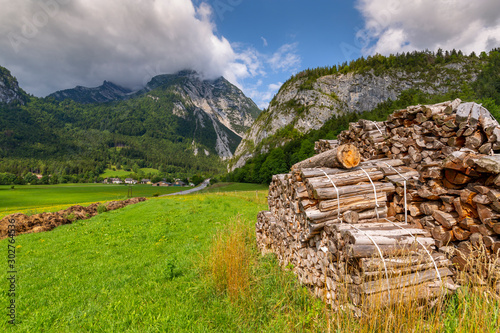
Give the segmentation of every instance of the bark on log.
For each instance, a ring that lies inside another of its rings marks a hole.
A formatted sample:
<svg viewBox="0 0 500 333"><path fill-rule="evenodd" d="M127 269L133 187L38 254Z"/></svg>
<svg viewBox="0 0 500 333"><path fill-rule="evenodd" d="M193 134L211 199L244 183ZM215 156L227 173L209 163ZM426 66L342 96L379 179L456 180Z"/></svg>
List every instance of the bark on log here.
<svg viewBox="0 0 500 333"><path fill-rule="evenodd" d="M299 162L292 166L292 171L296 171L305 168L320 168L324 167L333 168L339 168L350 169L359 165L361 160L361 156L357 147L351 144L345 144L333 149L307 159L303 161Z"/></svg>

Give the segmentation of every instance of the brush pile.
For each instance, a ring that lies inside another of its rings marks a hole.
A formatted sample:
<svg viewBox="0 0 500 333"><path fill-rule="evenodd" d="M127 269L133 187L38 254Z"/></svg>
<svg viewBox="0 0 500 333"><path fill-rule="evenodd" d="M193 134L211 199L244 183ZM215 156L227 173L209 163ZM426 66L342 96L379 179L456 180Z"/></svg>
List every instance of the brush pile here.
<svg viewBox="0 0 500 333"><path fill-rule="evenodd" d="M98 214L101 203L94 203L86 207L79 205L72 206L66 209L55 212L47 212L31 215L26 215L21 213L17 213L6 216L0 220L0 239L7 237L9 231L8 227L11 220L15 220L16 231L16 235L27 233L33 233L49 231L61 225L73 223L74 221L88 219ZM103 204L106 211L116 210L124 207L130 205L145 201L146 198L138 197L119 201L113 201Z"/></svg>
<svg viewBox="0 0 500 333"><path fill-rule="evenodd" d="M275 175L269 189L269 212L260 212L256 226L257 242L261 250L274 252L283 266L291 267L303 283L314 288L316 294L332 304L340 301L340 295L348 295L348 301L357 304L376 301L386 304L413 299L429 299L446 294L456 288L451 278L454 272L449 259L461 270L480 272L479 281L498 285L499 278L500 222L500 158L493 153L500 149L500 126L485 108L475 103L466 103L456 100L434 105L412 107L394 112L385 122L359 121L340 134L337 141L323 140L316 143L317 156L296 164L289 174ZM360 163L347 168L339 164L315 163L326 159L317 157L347 145L359 155ZM345 288L346 292L339 293L339 288Z"/></svg>

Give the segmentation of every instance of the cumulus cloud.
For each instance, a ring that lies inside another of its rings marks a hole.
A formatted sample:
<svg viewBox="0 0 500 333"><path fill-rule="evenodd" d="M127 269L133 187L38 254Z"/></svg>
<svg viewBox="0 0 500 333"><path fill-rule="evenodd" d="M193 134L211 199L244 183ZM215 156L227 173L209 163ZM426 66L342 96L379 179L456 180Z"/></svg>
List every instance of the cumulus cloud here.
<svg viewBox="0 0 500 333"><path fill-rule="evenodd" d="M106 0L42 0L38 1L24 0L14 1L0 0L0 65L7 67L15 74L24 89L38 96L44 96L54 91L79 85L98 86L106 79L132 89L142 87L153 75L176 72L183 69L193 69L199 72L206 78L213 78L223 75L233 83L258 74L260 65L256 54L249 52L237 53L227 39L216 34L212 19L212 8L203 3L195 7L191 0Z"/></svg>
<svg viewBox="0 0 500 333"><path fill-rule="evenodd" d="M427 49L431 50L444 49L460 49L466 53L488 51L492 48L500 46L500 2L496 0L421 0L415 1L393 0L358 0L357 5L365 20L365 28L357 33L358 40L363 41L362 45L364 53L369 54L379 53L385 54Z"/></svg>

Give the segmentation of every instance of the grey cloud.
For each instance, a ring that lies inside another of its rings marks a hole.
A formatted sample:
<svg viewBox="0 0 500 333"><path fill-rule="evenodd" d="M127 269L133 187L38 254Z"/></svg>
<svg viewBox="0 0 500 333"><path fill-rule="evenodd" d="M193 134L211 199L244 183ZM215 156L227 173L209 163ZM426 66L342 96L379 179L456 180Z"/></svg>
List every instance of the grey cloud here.
<svg viewBox="0 0 500 333"><path fill-rule="evenodd" d="M105 1L91 0L44 0L38 1L22 0L18 1L0 0L0 65L9 68L18 79L25 90L38 96L43 96L60 89L70 88L76 85L96 86L107 80L131 88L139 88L154 75L174 72L188 68L196 70L208 78L223 75L233 83L250 75L249 64L242 61L225 38L216 35L211 16L211 9L205 4L195 7L190 0L109 0Z"/></svg>

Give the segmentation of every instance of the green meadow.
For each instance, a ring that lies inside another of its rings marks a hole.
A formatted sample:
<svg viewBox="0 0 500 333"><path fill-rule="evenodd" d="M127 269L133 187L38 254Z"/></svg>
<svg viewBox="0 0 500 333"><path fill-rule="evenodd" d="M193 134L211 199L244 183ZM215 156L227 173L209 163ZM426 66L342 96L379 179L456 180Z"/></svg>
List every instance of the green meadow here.
<svg viewBox="0 0 500 333"><path fill-rule="evenodd" d="M131 171L127 171L122 169L118 170L115 170L108 168L106 169L105 169L104 173L100 175L101 177L105 178L116 177L120 178L123 177L127 177L135 172ZM139 170L145 174L150 174L148 173L154 174L159 173L159 170L151 168L142 168Z"/></svg>
<svg viewBox="0 0 500 333"><path fill-rule="evenodd" d="M0 218L6 215L18 212L29 214L48 211L55 211L66 208L69 206L78 204L84 206L96 202L126 199L129 192L129 185L97 184L81 184L38 185L16 185L13 190L10 186L0 186ZM155 194L165 194L177 192L182 190L182 188L174 187L154 187L150 185L134 185L130 187L133 197L151 197Z"/></svg>
<svg viewBox="0 0 500 333"><path fill-rule="evenodd" d="M58 227L50 232L20 235L15 238L16 258L15 304L16 326L8 324L7 307L10 302L7 262L9 239L0 240L6 268L0 271L0 301L3 311L0 321L0 331L9 332L466 332L497 332L500 327L499 299L487 288L477 291L463 287L457 294L432 308L406 304L388 308L374 309L359 316L348 307L332 310L311 294L288 269L281 269L273 255L261 256L256 246L254 230L257 212L267 209L266 191L233 191L157 198Z"/></svg>
<svg viewBox="0 0 500 333"><path fill-rule="evenodd" d="M284 327L284 320L274 321L273 317L254 322L242 317L240 312L225 296L214 289L204 274L207 251L217 231L225 228L230 221L240 220L250 228L258 211L266 207L265 193L240 193L236 196L210 194L163 198L133 205L120 210L103 213L91 219L59 227L50 232L21 235L16 238L18 278L16 288L16 332L230 332L243 331L251 332L270 326L278 331ZM302 292L299 301L308 307L316 302L307 294ZM0 322L0 330L7 331L10 327L4 317ZM262 303L262 308L270 312L275 305ZM2 304L8 304L6 293L1 292ZM266 258L270 270L277 265L271 260ZM7 248L7 240L1 240L0 247ZM0 275L2 281L6 281L6 275L4 270Z"/></svg>
<svg viewBox="0 0 500 333"><path fill-rule="evenodd" d="M217 183L199 192L202 193L219 193L228 192L249 191L267 191L269 186L264 184L242 183L231 183L224 182L220 183Z"/></svg>

